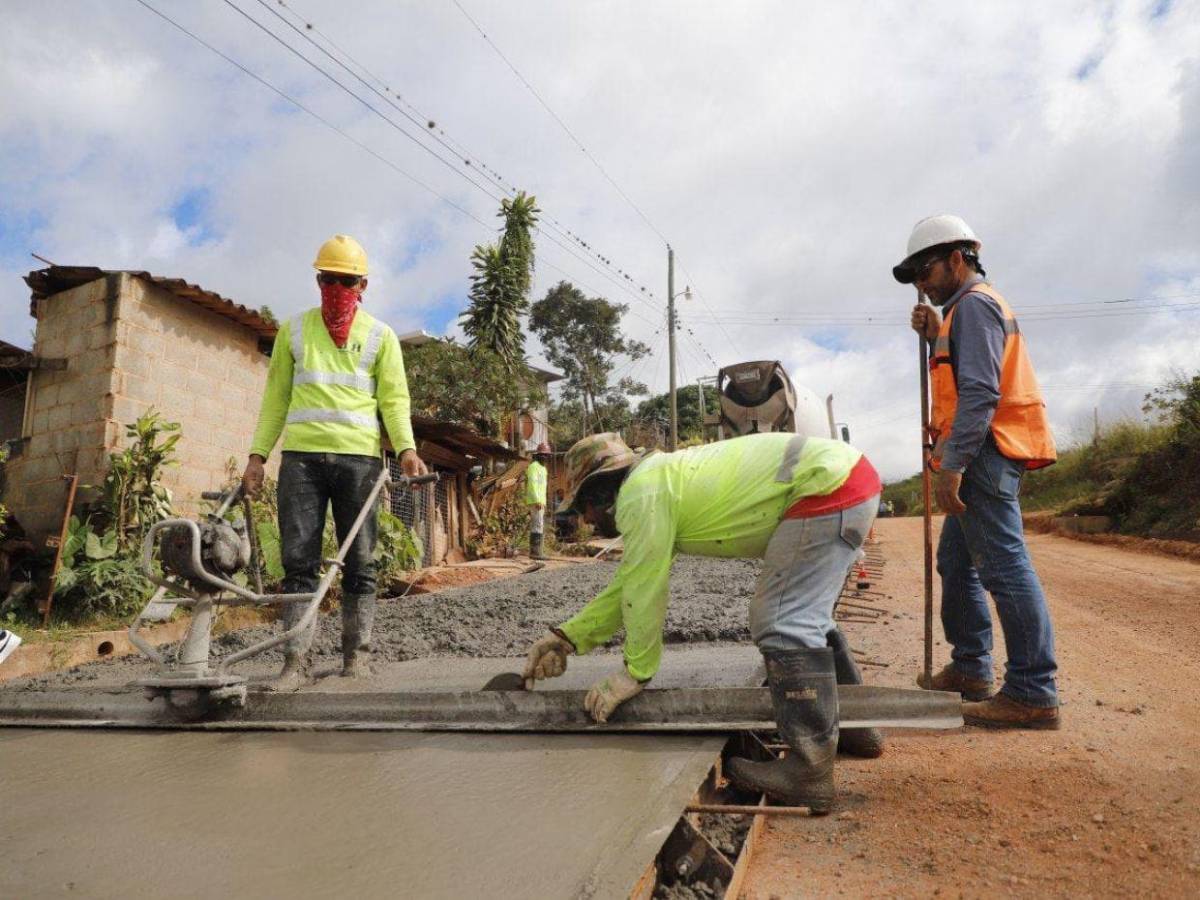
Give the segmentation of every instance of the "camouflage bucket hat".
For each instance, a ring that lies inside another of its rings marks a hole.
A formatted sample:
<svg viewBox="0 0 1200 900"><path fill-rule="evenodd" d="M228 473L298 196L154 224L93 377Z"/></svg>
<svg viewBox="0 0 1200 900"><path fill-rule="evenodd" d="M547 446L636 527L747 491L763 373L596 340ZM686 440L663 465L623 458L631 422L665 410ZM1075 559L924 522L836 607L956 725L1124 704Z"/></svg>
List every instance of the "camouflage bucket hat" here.
<svg viewBox="0 0 1200 900"><path fill-rule="evenodd" d="M574 444L565 454L564 463L566 473L567 491L557 510L560 514L573 510L579 492L592 477L600 474L622 470L635 464L637 456L623 441L617 433L601 433L587 436Z"/></svg>

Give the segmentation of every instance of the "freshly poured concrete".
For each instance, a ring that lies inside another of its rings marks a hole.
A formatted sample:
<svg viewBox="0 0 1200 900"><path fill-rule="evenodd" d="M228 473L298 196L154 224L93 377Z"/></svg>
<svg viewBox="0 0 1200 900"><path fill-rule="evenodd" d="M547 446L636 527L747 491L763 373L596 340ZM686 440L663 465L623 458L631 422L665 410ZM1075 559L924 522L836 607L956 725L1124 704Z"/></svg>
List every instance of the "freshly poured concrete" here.
<svg viewBox="0 0 1200 900"><path fill-rule="evenodd" d="M205 734L0 730L0 847L0 896L173 897L219 896L626 897L720 751L724 738L637 736L425 734ZM746 685L761 678L759 656L749 647L697 647L668 652L657 686ZM372 689L470 689L497 672L519 667L519 660L437 659L391 664L373 680ZM577 658L555 686L581 687L619 663L616 653ZM318 682L314 690L364 689L335 676Z"/></svg>
<svg viewBox="0 0 1200 900"><path fill-rule="evenodd" d="M267 734L237 735L15 731L0 732L0 760L4 813L0 818L0 895L8 897L434 897L625 896L669 833L681 810L720 750L722 739L628 737L327 734Z"/></svg>

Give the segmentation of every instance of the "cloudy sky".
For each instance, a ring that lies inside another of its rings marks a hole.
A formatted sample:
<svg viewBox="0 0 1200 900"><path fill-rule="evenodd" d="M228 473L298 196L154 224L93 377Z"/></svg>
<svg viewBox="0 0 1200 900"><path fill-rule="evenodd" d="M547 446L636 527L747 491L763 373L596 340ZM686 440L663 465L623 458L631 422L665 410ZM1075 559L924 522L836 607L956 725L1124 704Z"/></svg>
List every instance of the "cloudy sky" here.
<svg viewBox="0 0 1200 900"><path fill-rule="evenodd" d="M778 357L800 385L835 397L836 413L888 478L918 469L916 339L903 323L914 294L889 276L916 219L937 212L959 212L982 236L984 264L1022 319L1061 445L1089 434L1094 407L1105 422L1139 414L1141 395L1175 371L1200 371L1200 1L1115 2L831 3L562 2L298 0L144 0L311 111L306 113L132 0L45 0L7 4L0 58L0 338L28 347L33 324L21 275L40 266L30 251L62 264L139 269L188 279L243 303L289 314L316 302L310 264L317 245L336 231L358 236L371 256L370 308L398 329L450 333L465 302L471 248L491 238L499 198L512 185L535 193L549 222L538 239L537 298L561 278L630 306L626 327L657 352L623 371L665 390L666 238L678 251L677 291L690 283L697 296L682 300L681 380L715 373L716 363ZM304 38L345 54L387 103ZM364 98L355 100L314 65Z"/></svg>

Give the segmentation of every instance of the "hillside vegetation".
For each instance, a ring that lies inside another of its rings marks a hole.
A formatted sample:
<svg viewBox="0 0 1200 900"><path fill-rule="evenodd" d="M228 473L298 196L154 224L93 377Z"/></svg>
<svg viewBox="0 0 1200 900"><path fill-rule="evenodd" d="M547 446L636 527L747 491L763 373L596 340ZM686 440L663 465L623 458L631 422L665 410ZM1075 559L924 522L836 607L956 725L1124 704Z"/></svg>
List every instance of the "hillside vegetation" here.
<svg viewBox="0 0 1200 900"><path fill-rule="evenodd" d="M1113 518L1116 530L1125 534L1200 541L1200 376L1178 380L1146 397L1147 422L1120 422L1104 430L1094 442L1061 451L1057 464L1028 474L1022 489L1022 507L1026 512L1047 511L1065 515L1105 515ZM897 515L921 515L921 476L916 476L885 486L883 498L893 500Z"/></svg>

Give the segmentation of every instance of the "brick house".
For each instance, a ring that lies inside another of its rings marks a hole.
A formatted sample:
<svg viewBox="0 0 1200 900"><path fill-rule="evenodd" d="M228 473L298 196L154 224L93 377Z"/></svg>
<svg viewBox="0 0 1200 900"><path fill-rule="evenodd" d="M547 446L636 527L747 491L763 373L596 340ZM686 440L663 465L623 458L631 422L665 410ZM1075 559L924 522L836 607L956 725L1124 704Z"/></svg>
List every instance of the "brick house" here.
<svg viewBox="0 0 1200 900"><path fill-rule="evenodd" d="M4 502L35 541L59 530L65 503L64 473L78 474L80 486L97 484L104 478L109 454L124 446L124 426L154 406L166 420L182 423L182 437L177 447L179 464L167 470L164 479L184 515L193 511L200 492L222 484L228 459L243 460L256 419L276 326L254 311L182 280L157 277L145 272L107 271L92 267L52 266L29 273L25 280L32 290L31 313L37 321L34 348L22 358L19 347L7 352L9 372L25 372L24 410L14 434L15 416L0 417L0 440L9 440L13 455L5 467Z"/></svg>
<svg viewBox="0 0 1200 900"><path fill-rule="evenodd" d="M102 270L94 267L49 266L25 276L32 293L30 310L37 323L32 351L0 342L0 442L7 442L13 453L4 468L3 500L37 546L60 529L66 502L65 474L78 474L80 487L99 484L107 473L109 455L126 445L125 426L153 407L168 421L182 423L176 465L166 470L163 483L172 491L175 511L188 517L198 510L200 493L225 483L227 461L244 462L256 422L277 325L255 311L185 281L138 272ZM426 565L441 563L452 551L465 549L471 518L467 478L478 465L519 460L529 441L506 445L459 426L414 416L414 428L422 457L445 476L441 484L415 496L406 491L393 498L394 511L423 537ZM400 336L403 346L415 346L434 338L421 332ZM274 476L280 456L276 451L267 464ZM547 381L557 376L539 370L533 375Z"/></svg>

